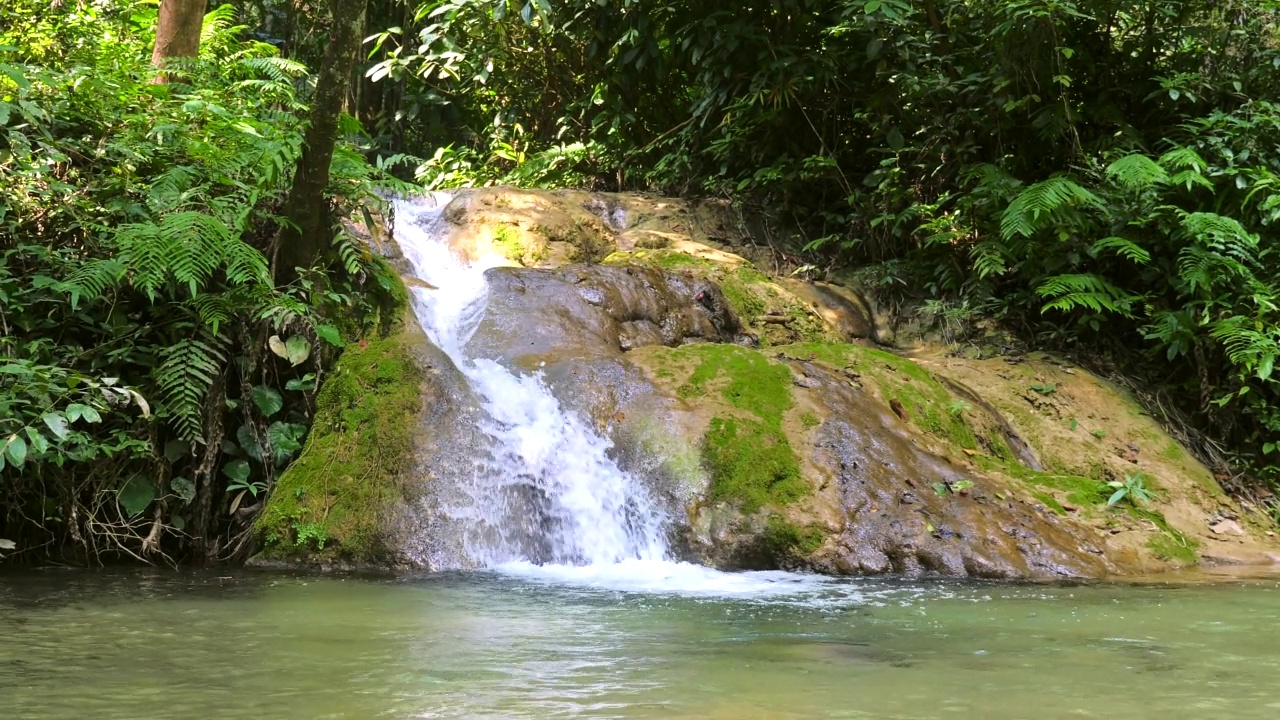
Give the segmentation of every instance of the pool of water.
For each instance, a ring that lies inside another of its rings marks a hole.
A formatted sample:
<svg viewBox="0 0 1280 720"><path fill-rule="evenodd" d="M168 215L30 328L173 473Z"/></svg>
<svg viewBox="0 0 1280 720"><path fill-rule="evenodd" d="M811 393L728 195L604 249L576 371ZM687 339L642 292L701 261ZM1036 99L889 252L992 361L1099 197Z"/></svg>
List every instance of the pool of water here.
<svg viewBox="0 0 1280 720"><path fill-rule="evenodd" d="M949 718L1280 718L1280 582L1273 578L1231 578L1205 583L1051 585L824 579L775 573L723 576L684 566L601 571L513 567L502 571L394 580L344 579L233 572L227 574L45 571L0 576L0 716L7 718L478 718Z"/></svg>

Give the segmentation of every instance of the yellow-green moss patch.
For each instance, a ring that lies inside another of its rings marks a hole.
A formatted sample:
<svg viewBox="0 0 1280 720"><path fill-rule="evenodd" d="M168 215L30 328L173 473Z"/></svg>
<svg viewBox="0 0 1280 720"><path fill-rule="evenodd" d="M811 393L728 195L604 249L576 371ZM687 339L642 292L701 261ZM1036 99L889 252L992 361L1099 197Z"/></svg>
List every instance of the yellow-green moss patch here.
<svg viewBox="0 0 1280 720"><path fill-rule="evenodd" d="M765 529L758 541L759 551L770 560L772 565L782 565L790 561L801 560L819 550L825 542L827 535L825 530L815 525L800 527L778 514L773 514L768 519Z"/></svg>
<svg viewBox="0 0 1280 720"><path fill-rule="evenodd" d="M948 389L925 369L910 359L887 352L854 345L823 343L803 343L778 347L774 352L779 356L820 363L833 368L852 371L875 385L885 402L898 401L912 423L933 436L965 449L976 449L979 444L962 414L950 410L955 399Z"/></svg>
<svg viewBox="0 0 1280 720"><path fill-rule="evenodd" d="M729 407L713 417L702 440L702 459L711 477L708 499L733 502L749 513L767 505L784 506L810 493L810 488L801 475L798 457L783 429L783 417L793 405L791 373L788 368L756 351L732 345L698 344L660 351L659 357L665 369L687 373L676 393L685 398L718 395Z"/></svg>
<svg viewBox="0 0 1280 720"><path fill-rule="evenodd" d="M314 424L301 456L279 479L256 528L267 558L303 560L337 559L362 564L385 564L391 553L383 533L387 513L403 493L402 483L413 462L413 446L422 402L420 370L406 348L402 334L348 346L319 393Z"/></svg>

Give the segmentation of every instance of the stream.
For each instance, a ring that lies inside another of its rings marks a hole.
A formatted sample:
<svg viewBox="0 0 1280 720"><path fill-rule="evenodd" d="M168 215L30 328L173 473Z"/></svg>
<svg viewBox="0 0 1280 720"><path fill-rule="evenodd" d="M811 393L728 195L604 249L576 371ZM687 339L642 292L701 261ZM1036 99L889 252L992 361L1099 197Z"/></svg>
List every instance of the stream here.
<svg viewBox="0 0 1280 720"><path fill-rule="evenodd" d="M0 577L0 700L6 718L892 718L1275 718L1280 712L1280 655L1273 634L1280 621L1276 578L1227 578L1208 583L987 584L913 580L831 579L783 573L724 574L684 564L634 562L608 568L505 566L499 571L457 572L394 580L290 576L238 571L226 574L52 570Z"/></svg>

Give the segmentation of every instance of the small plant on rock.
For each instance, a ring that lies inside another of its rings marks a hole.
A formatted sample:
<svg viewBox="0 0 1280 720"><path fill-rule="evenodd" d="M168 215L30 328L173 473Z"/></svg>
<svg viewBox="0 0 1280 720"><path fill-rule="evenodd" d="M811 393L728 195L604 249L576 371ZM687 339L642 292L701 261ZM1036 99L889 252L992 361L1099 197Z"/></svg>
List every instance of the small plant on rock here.
<svg viewBox="0 0 1280 720"><path fill-rule="evenodd" d="M1115 489L1107 502L1107 507L1113 507L1127 498L1132 505L1140 502L1145 504L1154 501L1154 493L1145 486L1145 476L1139 473L1126 476L1124 481L1113 481L1106 483L1107 487Z"/></svg>

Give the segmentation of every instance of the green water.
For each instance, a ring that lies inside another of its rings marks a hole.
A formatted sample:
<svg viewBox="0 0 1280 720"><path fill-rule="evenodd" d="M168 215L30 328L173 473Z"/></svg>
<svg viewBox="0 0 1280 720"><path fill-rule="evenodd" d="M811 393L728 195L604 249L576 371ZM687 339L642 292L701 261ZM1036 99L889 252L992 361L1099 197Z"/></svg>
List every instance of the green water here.
<svg viewBox="0 0 1280 720"><path fill-rule="evenodd" d="M1280 718L1280 583L1273 579L1231 579L1210 584L1054 586L865 581L825 583L791 595L732 599L609 591L486 574L380 581L249 574L212 575L50 571L0 577L0 718L1030 718Z"/></svg>

